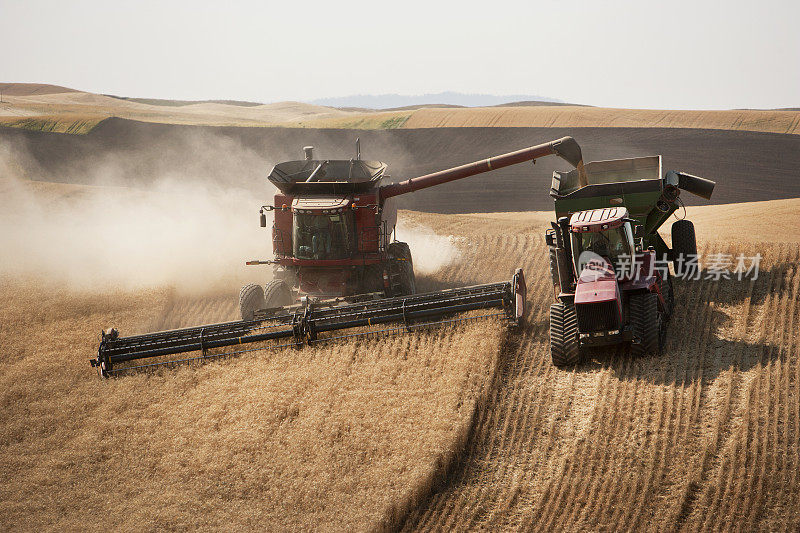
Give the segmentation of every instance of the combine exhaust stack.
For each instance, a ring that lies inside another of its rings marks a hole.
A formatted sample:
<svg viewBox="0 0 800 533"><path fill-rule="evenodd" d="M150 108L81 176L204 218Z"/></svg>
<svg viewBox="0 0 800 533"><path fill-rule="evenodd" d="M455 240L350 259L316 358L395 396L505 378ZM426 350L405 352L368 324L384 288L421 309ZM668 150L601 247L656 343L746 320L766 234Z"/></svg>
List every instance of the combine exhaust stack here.
<svg viewBox="0 0 800 533"><path fill-rule="evenodd" d="M248 321L244 320L120 338L116 329L103 332L97 358L90 361L103 377L160 366L203 361L236 355L247 352L316 343L348 338L389 335L422 328L495 317L504 319L518 326L525 315L526 287L522 271L518 269L511 281L466 287L342 305L309 304L280 310L274 315ZM156 359L199 351L195 356L170 360ZM487 310L488 312L473 316L455 316L473 310ZM122 364L146 359L150 362L132 366L117 366ZM365 330L336 334L332 333L353 328L369 328ZM276 341L268 346L255 346L268 341ZM229 347L237 347L231 351L218 351ZM382 325L388 325L381 329L371 329Z"/></svg>

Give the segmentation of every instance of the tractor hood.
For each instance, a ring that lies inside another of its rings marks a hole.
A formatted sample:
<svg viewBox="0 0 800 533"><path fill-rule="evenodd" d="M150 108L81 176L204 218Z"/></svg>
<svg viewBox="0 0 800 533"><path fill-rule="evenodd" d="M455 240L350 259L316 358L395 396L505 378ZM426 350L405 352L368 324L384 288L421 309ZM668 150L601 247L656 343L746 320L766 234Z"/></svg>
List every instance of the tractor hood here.
<svg viewBox="0 0 800 533"><path fill-rule="evenodd" d="M592 303L610 301L619 299L619 288L614 269L612 265L606 260L601 258L590 259L583 268L578 279L575 294L575 304Z"/></svg>

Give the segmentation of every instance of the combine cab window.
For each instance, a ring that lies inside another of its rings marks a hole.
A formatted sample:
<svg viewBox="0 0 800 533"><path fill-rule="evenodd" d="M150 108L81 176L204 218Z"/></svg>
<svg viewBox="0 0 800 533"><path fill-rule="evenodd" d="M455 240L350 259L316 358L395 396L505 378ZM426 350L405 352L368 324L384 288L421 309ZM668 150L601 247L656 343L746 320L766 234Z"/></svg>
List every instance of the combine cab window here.
<svg viewBox="0 0 800 533"><path fill-rule="evenodd" d="M294 257L301 259L327 260L334 259L344 259L352 256L355 247L354 216L351 210L342 210L344 212L328 214L294 213L293 236Z"/></svg>
<svg viewBox="0 0 800 533"><path fill-rule="evenodd" d="M633 238L629 223L627 221L623 226L599 232L573 233L572 236L573 256L578 262L582 253L588 251L609 259L616 265L619 258L623 256L627 257L629 262L633 253Z"/></svg>

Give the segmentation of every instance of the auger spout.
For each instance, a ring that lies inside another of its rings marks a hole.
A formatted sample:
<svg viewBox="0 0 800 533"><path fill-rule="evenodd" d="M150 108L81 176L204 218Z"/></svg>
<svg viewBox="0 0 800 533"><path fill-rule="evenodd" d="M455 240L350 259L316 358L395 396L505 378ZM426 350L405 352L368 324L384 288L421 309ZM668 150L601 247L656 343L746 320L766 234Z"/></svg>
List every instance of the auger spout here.
<svg viewBox="0 0 800 533"><path fill-rule="evenodd" d="M380 197L385 199L464 178L536 159L549 155L557 155L578 169L579 174L583 175L583 165L582 154L579 144L571 137L567 136L557 140L481 160L407 180L402 182L380 187Z"/></svg>

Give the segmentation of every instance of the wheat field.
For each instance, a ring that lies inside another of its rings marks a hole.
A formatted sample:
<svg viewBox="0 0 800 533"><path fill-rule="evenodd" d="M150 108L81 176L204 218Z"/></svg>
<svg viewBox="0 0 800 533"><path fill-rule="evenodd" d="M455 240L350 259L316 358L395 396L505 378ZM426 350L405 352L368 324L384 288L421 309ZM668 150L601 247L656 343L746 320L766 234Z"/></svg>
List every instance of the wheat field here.
<svg viewBox="0 0 800 533"><path fill-rule="evenodd" d="M4 418L0 433L0 511L3 530L213 529L294 530L315 529L350 531L393 528L430 490L463 446L477 405L486 391L502 345L502 330L491 323L343 344L257 352L196 368L185 367L103 381L88 367L103 324L118 324L125 332L224 318L234 309L235 293L224 296L182 296L162 290L97 295L74 293L38 283L4 280L0 310L0 404Z"/></svg>
<svg viewBox="0 0 800 533"><path fill-rule="evenodd" d="M437 215L403 212L403 220L459 237L459 259L419 279L420 290L508 279L516 266L525 268L530 308L526 327L515 333L489 321L382 339L250 353L218 363L100 381L89 367L100 328L113 324L127 333L229 319L235 315L235 292L185 294L163 288L132 291L76 291L32 279L3 280L0 308L0 401L4 418L0 434L0 511L4 530L63 529L438 530L751 530L796 531L800 526L800 353L798 345L800 244L776 242L765 227L750 240L730 241L730 232L709 229L716 207L698 208L702 253L763 254L759 279L676 283L677 308L663 356L632 360L622 349L598 352L574 369L554 369L549 360L547 309L552 299L543 236L548 214ZM754 219L765 210L763 205L748 212ZM798 206L780 205L791 214Z"/></svg>
<svg viewBox="0 0 800 533"><path fill-rule="evenodd" d="M669 337L663 356L634 360L621 350L600 351L575 369L561 370L550 365L546 318L552 290L543 279L548 267L540 232L513 234L511 216L502 216L504 224L491 226L487 216L464 216L438 225L444 231L474 232L478 251L473 263L491 266L490 271L521 261L529 278L529 327L503 356L486 405L482 405L466 449L444 483L405 521L404 530L490 529L495 530L687 530L692 531L741 530L797 531L800 526L800 366L797 331L800 320L798 300L800 244L706 241L700 252L763 254L761 275L755 281L681 282L676 285L677 313L669 327ZM764 209L751 209L753 218ZM534 229L538 217L529 217Z"/></svg>
<svg viewBox="0 0 800 533"><path fill-rule="evenodd" d="M625 109L571 106L501 107L488 108L463 108L459 109L433 108L416 110L404 124L405 128L462 127L613 127L617 128L626 127L687 128L757 131L786 134L797 134L800 130L800 112L795 110L722 110L718 111Z"/></svg>

